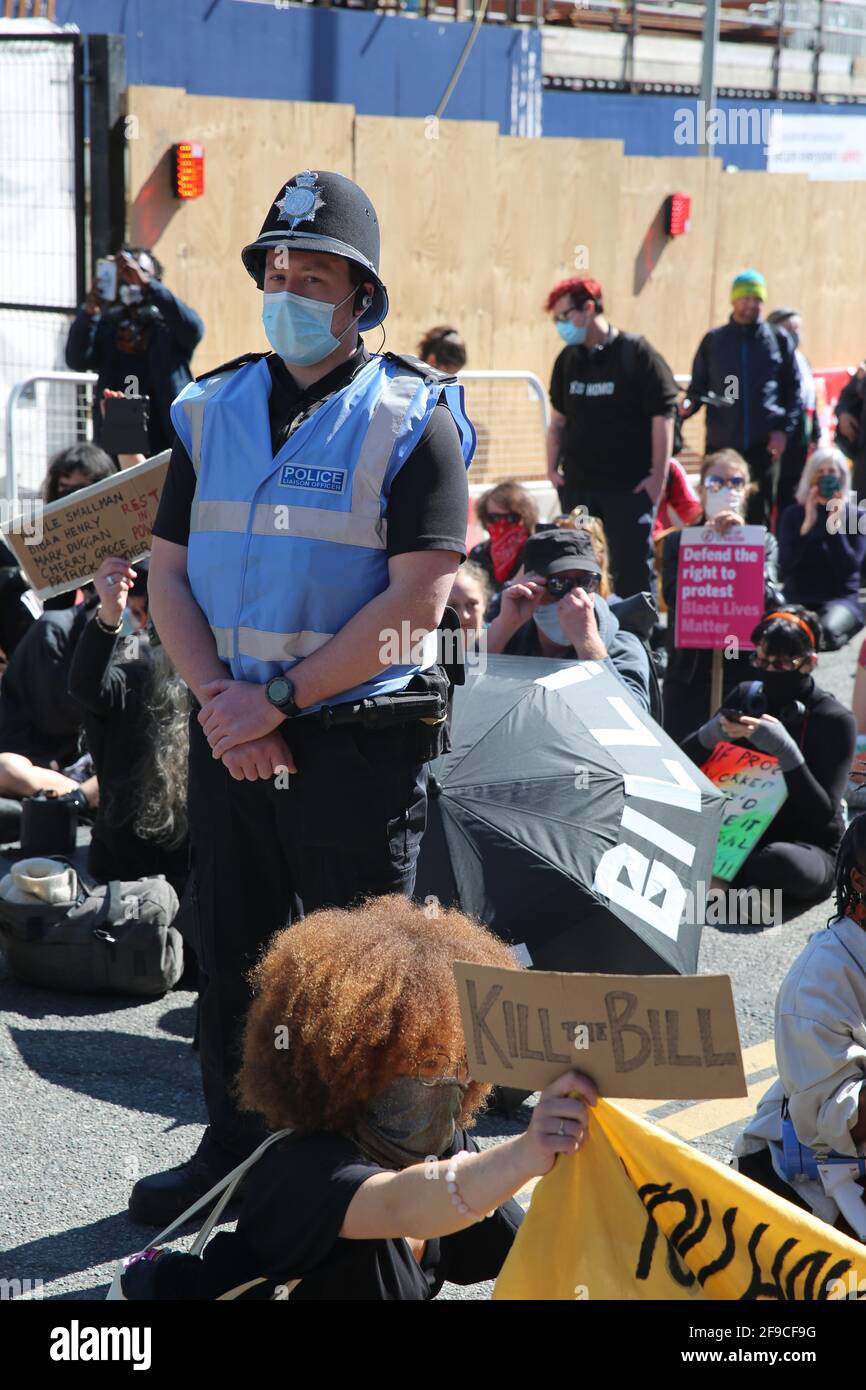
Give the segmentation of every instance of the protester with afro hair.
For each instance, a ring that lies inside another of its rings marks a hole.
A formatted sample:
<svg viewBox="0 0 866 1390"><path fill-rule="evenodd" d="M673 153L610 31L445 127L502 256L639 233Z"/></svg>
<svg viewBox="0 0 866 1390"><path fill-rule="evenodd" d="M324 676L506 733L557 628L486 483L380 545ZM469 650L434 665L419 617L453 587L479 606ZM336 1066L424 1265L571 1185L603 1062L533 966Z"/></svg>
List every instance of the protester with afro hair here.
<svg viewBox="0 0 866 1390"><path fill-rule="evenodd" d="M278 934L252 977L257 992L247 1018L237 1091L242 1106L259 1113L272 1131L295 1131L267 1148L245 1177L237 1231L218 1234L205 1248L203 1260L173 1251L130 1265L122 1279L126 1298L213 1298L248 1281L260 1281L244 1297L270 1298L281 1285L293 1300L423 1301L435 1297L445 1280L463 1285L497 1277L523 1216L513 1197L529 1180L550 1170L558 1153L574 1154L581 1146L596 1093L589 1079L569 1070L543 1091L526 1132L480 1152L468 1132L491 1087L470 1079L453 962L516 967L510 949L461 912L394 896L366 900L358 909L323 909Z"/></svg>

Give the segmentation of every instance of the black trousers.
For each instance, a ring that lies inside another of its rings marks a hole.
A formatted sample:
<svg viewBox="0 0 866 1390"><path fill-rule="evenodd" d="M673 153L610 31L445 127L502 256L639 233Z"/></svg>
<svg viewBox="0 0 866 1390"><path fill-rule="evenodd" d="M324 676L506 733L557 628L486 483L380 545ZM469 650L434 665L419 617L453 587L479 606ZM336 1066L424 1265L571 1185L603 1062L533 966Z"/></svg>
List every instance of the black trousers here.
<svg viewBox="0 0 866 1390"><path fill-rule="evenodd" d="M590 514L599 518L603 523L610 553L610 566L617 596L622 599L644 591L654 593L652 535L655 507L645 490L635 493L628 487L608 491L582 487L567 480L559 491L561 510L566 513L582 502L588 509Z"/></svg>
<svg viewBox="0 0 866 1390"><path fill-rule="evenodd" d="M426 768L419 756L418 725L406 725L389 730L367 731L354 726L326 730L313 718L289 721L281 728L299 770L283 788L270 779L237 782L213 755L194 712L190 719L189 808L195 946L200 968L200 1059L209 1122L208 1141L243 1158L266 1136L262 1120L239 1110L231 1088L241 1060L241 1028L252 995L245 975L260 957L275 932L320 907L346 907L364 897L413 892L419 843L426 823Z"/></svg>
<svg viewBox="0 0 866 1390"><path fill-rule="evenodd" d="M757 484L757 492L750 497L747 505L746 520L749 524L761 524L770 529L772 520L779 466L768 451L766 441L762 441L751 445L742 453L749 467L751 481Z"/></svg>
<svg viewBox="0 0 866 1390"><path fill-rule="evenodd" d="M822 848L806 842L773 841L759 845L747 858L734 881L735 888L781 889L784 899L801 902L818 902L832 891L835 879L835 856Z"/></svg>
<svg viewBox="0 0 866 1390"><path fill-rule="evenodd" d="M787 445L779 463L779 472L776 496L776 516L777 524L787 506L792 505L795 499L795 492L807 459L808 443L800 437L799 430L796 436L789 436Z"/></svg>

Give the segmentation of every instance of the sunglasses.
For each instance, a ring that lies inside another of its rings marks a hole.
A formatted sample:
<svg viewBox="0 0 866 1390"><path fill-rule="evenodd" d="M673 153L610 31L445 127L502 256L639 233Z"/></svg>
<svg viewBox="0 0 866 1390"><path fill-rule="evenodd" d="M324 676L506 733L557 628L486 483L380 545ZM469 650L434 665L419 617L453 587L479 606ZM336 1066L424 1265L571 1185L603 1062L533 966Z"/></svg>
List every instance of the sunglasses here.
<svg viewBox="0 0 866 1390"><path fill-rule="evenodd" d="M519 523L522 519L520 515L513 512L490 512L488 515L488 522L504 521L510 523Z"/></svg>
<svg viewBox="0 0 866 1390"><path fill-rule="evenodd" d="M749 659L750 663L755 669L777 671L796 671L806 659L805 655L797 658L781 657L769 657L754 651Z"/></svg>
<svg viewBox="0 0 866 1390"><path fill-rule="evenodd" d="M705 481L705 486L708 491L712 492L716 492L724 488L729 488L735 491L744 491L748 485L748 481L745 477L738 475L727 479L726 480L714 475L709 477Z"/></svg>
<svg viewBox="0 0 866 1390"><path fill-rule="evenodd" d="M468 1062L466 1058L454 1059L443 1053L436 1053L420 1062L415 1073L422 1085L433 1086L440 1082L453 1079L467 1084L470 1079L469 1075Z"/></svg>
<svg viewBox="0 0 866 1390"><path fill-rule="evenodd" d="M592 572L583 572L575 575L565 576L554 575L547 578L546 583L547 592L556 598L560 598L576 587L582 587L587 592L593 592L598 588L599 576Z"/></svg>

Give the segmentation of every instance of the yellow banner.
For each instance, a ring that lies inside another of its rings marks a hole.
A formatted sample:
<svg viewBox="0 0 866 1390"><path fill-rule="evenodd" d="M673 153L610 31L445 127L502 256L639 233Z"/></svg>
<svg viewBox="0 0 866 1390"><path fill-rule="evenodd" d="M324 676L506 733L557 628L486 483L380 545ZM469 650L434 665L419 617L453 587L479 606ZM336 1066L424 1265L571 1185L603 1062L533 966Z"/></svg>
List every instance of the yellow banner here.
<svg viewBox="0 0 866 1390"><path fill-rule="evenodd" d="M591 1110L588 1136L579 1154L559 1157L550 1173L536 1187L529 1211L496 1284L495 1300L824 1300L866 1296L866 1248L811 1215L611 1102L602 1100Z"/></svg>

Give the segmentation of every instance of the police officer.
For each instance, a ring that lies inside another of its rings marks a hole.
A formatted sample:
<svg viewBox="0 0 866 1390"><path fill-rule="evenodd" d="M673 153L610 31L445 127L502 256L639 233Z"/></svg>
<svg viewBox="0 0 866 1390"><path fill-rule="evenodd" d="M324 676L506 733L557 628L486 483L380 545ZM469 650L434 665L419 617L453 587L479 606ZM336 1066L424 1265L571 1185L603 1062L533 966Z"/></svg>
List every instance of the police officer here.
<svg viewBox="0 0 866 1390"><path fill-rule="evenodd" d="M239 1112L232 1094L249 991L244 977L274 932L313 908L346 906L367 895L413 892L417 851L426 820L425 762L440 749L448 682L436 659L435 631L465 550L468 498L466 471L476 443L456 380L413 358L368 354L358 334L385 319L389 299L379 274L379 226L367 194L341 174L306 170L281 187L257 239L242 250L243 263L263 294L263 324L273 352L240 357L184 388L171 409L177 437L154 531L149 587L151 613L165 647L191 689L189 804L194 919L200 965L200 1054L209 1125L195 1156L178 1167L138 1181L129 1200L132 1219L159 1225L169 1221L261 1142L259 1119Z"/></svg>

